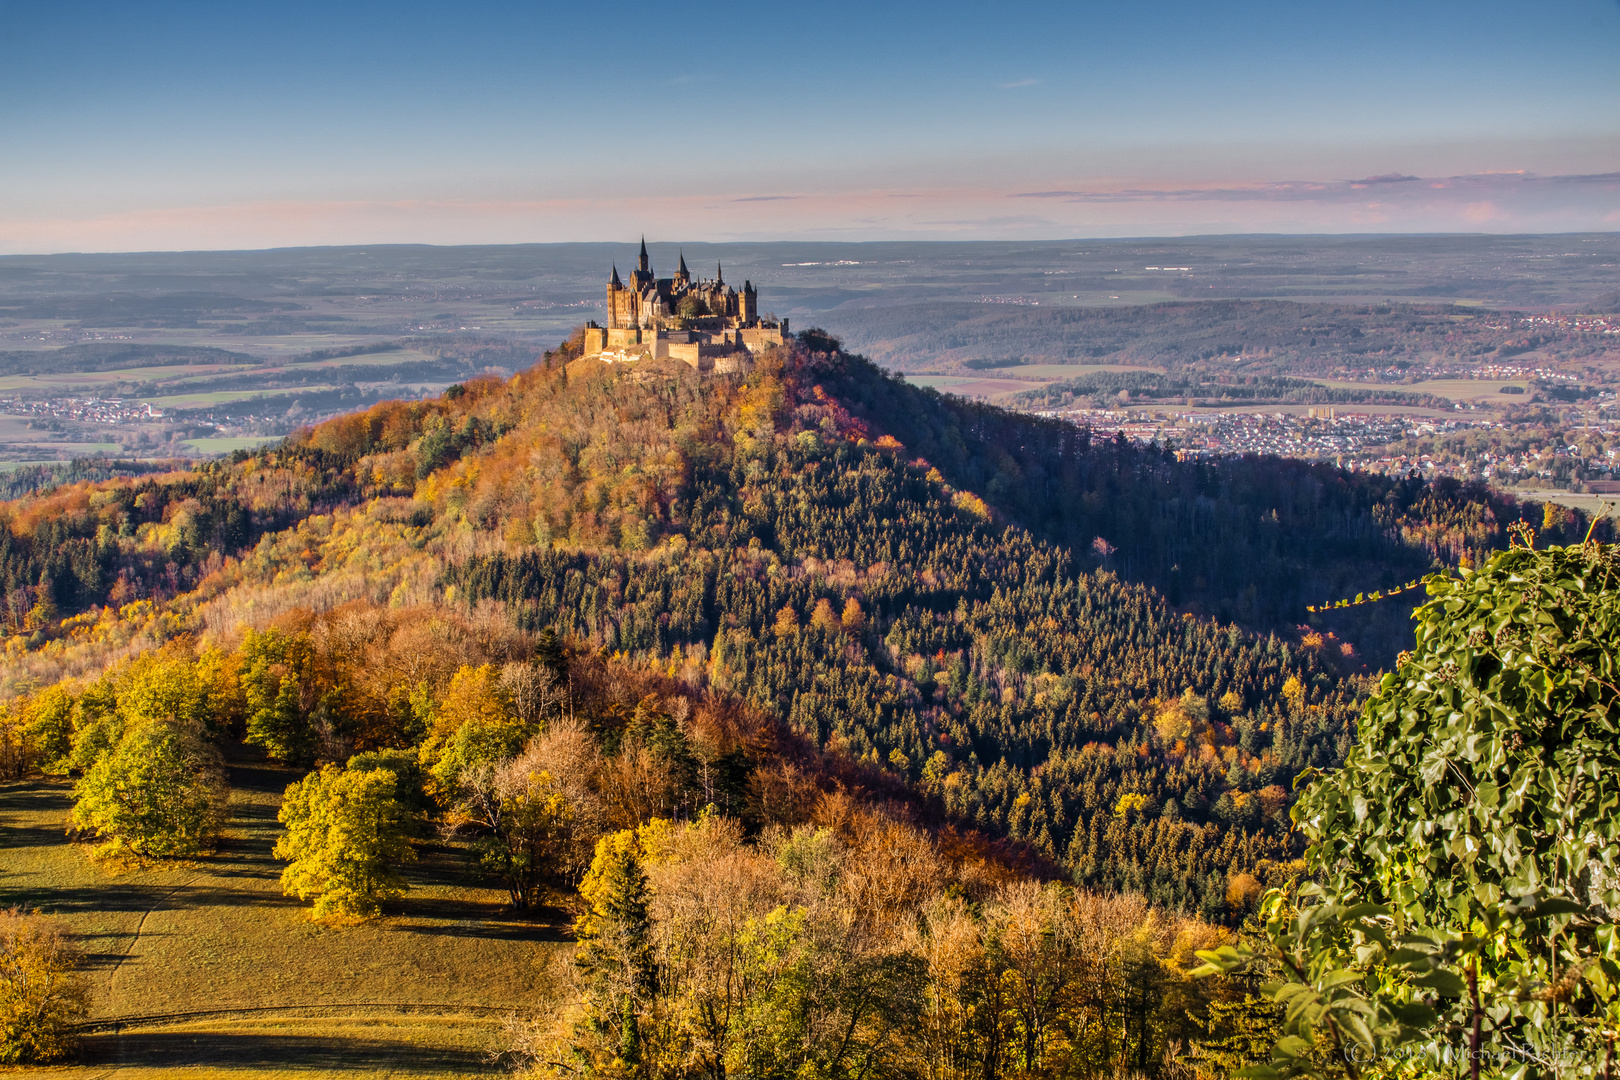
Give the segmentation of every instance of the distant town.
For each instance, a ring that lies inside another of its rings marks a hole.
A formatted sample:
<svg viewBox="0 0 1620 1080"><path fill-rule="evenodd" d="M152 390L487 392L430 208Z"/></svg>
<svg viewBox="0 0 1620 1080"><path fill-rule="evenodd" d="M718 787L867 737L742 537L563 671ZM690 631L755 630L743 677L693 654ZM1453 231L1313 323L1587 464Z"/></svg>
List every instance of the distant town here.
<svg viewBox="0 0 1620 1080"><path fill-rule="evenodd" d="M1073 410L1054 414L1089 429L1096 438L1124 437L1139 443L1155 442L1173 448L1182 460L1264 454L1331 463L1348 469L1392 475L1409 474L1491 482L1501 486L1559 487L1574 492L1608 492L1616 482L1617 456L1620 452L1620 407L1610 405L1585 420L1541 429L1498 417L1435 418L1338 412L1331 408L1312 408L1304 415L1281 412L1141 412L1121 410Z"/></svg>

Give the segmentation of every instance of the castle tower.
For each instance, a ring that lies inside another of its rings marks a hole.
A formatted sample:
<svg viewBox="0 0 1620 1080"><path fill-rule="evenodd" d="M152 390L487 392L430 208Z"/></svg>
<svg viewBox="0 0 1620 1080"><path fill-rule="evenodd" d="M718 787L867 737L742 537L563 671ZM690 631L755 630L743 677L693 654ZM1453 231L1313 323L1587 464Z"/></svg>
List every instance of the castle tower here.
<svg viewBox="0 0 1620 1080"><path fill-rule="evenodd" d="M638 273L645 275L651 276L649 257L645 242L645 238L643 235L641 242L638 265Z"/></svg>
<svg viewBox="0 0 1620 1080"><path fill-rule="evenodd" d="M752 286L750 281L745 280L744 286L739 298L739 306L738 315L745 324L753 322L757 317L757 292Z"/></svg>
<svg viewBox="0 0 1620 1080"><path fill-rule="evenodd" d="M680 256L678 268L673 278L672 283L677 289L683 289L689 286L691 282L690 273L684 261L684 253L682 252Z"/></svg>
<svg viewBox="0 0 1620 1080"><path fill-rule="evenodd" d="M609 328L618 328L627 324L621 320L621 310L626 292L617 271L615 262L606 291L607 312Z"/></svg>

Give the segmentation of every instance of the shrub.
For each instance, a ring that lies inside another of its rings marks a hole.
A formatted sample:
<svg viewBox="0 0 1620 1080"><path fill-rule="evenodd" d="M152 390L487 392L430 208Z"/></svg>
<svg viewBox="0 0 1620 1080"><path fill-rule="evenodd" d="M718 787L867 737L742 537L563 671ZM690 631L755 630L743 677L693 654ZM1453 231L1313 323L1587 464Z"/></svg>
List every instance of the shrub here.
<svg viewBox="0 0 1620 1080"><path fill-rule="evenodd" d="M52 922L44 917L14 908L0 911L0 1064L23 1065L52 1061L69 1055L76 1047L75 1029L87 1011L87 992L76 970L78 957Z"/></svg>

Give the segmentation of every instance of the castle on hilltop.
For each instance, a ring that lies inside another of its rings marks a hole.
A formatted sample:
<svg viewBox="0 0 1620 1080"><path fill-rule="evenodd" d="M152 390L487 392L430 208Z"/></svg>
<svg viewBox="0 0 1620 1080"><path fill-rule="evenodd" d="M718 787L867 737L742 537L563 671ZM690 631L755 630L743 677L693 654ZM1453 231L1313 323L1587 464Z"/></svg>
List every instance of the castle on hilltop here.
<svg viewBox="0 0 1620 1080"><path fill-rule="evenodd" d="M643 238L636 268L625 284L614 265L607 287L607 326L588 322L584 337L584 355L610 361L675 358L700 371L741 371L749 365L753 354L782 343L788 332L788 320L758 315L756 289L746 280L741 291L725 284L720 265L714 280L693 279L681 255L676 273L670 278L655 278Z"/></svg>

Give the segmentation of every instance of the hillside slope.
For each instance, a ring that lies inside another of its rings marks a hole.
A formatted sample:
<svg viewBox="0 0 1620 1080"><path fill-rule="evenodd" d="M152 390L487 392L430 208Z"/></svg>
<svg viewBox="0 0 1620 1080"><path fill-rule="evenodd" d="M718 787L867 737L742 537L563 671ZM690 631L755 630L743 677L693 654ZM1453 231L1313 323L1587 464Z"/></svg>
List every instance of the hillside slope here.
<svg viewBox="0 0 1620 1080"><path fill-rule="evenodd" d="M918 811L1022 841L1080 881L1223 919L1240 917L1253 893L1233 882L1281 876L1296 855L1286 816L1293 774L1343 756L1363 668L1354 651L1321 634L1275 633L1301 617L1303 604L1407 578L1442 557L1490 545L1505 509L1472 492L1380 481L1270 460L1195 467L1154 448L1090 443L1079 430L914 390L813 332L747 377L702 379L680 364L610 367L560 351L511 380L478 380L430 402L385 404L311 429L270 450L187 473L71 486L4 506L0 550L12 631L2 675L12 694L84 675L180 634L235 648L245 628L313 632L311 619L357 602L354 637L342 727L313 689L306 707L328 717L330 753L410 742L401 697L418 680L437 695L457 669L443 631L409 627L457 625L471 655L547 628L698 691L739 695L813 745L916 793Z"/></svg>
<svg viewBox="0 0 1620 1080"><path fill-rule="evenodd" d="M974 492L1034 534L1070 550L1089 568L1101 567L1152 586L1178 607L1259 630L1290 630L1309 619L1307 607L1404 582L1431 570L1507 546L1507 527L1528 514L1514 497L1447 479L1391 478L1274 456L1180 462L1171 448L1092 438L1066 421L1033 417L911 385L842 350L835 338L806 334L799 380L821 386L874 433L887 433L938 469L951 485ZM1407 639L1412 602L1335 612L1311 624L1354 642L1374 665L1388 665ZM1547 537L1552 542L1576 542L1590 523L1578 513ZM1114 551L1105 559L1092 549L1099 537ZM1599 538L1613 534L1611 521L1598 526Z"/></svg>

